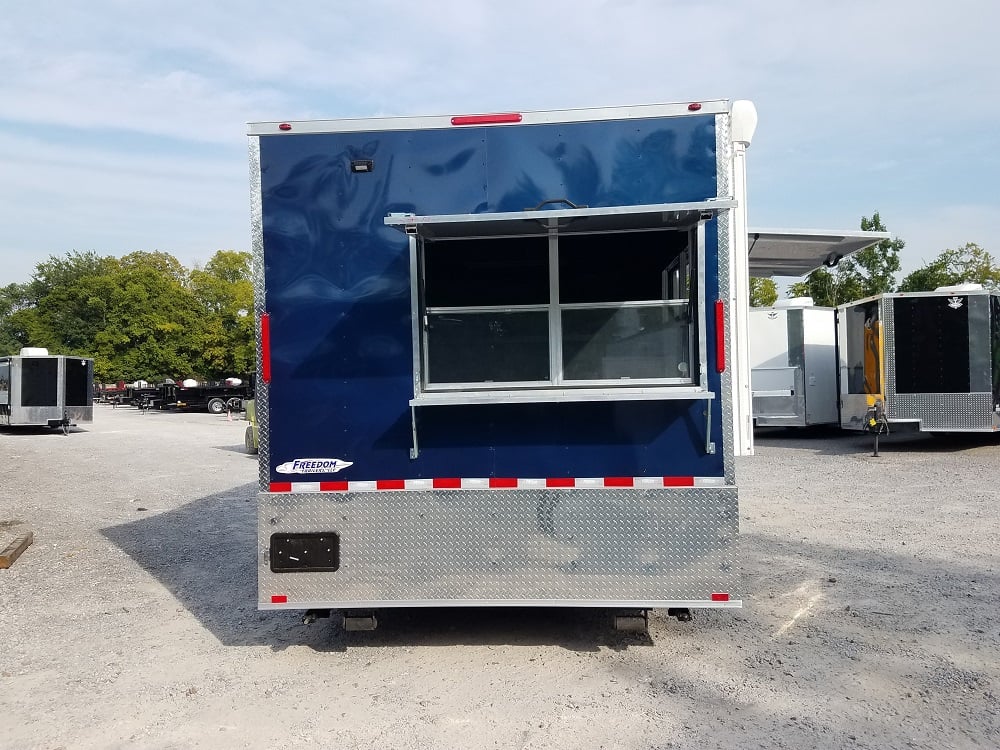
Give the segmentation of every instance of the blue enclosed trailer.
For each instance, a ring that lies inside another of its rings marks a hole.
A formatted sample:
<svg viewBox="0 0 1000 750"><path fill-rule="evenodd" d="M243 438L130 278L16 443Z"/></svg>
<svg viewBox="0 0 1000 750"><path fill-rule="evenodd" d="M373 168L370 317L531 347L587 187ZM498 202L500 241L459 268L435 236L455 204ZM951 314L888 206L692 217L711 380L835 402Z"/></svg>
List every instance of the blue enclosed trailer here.
<svg viewBox="0 0 1000 750"><path fill-rule="evenodd" d="M250 125L253 242L259 343L256 400L260 464L258 579L260 608L358 611L397 606L589 606L632 611L741 606L737 558L738 509L734 462L734 380L731 359L747 256L741 156L757 119L750 102L710 101L607 109L410 118L260 123Z"/></svg>

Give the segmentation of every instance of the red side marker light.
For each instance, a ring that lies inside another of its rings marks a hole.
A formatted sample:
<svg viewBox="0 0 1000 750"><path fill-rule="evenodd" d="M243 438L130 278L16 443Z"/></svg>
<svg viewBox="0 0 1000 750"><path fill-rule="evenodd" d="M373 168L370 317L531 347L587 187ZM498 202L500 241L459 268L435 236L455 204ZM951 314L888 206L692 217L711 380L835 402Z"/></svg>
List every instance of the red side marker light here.
<svg viewBox="0 0 1000 750"><path fill-rule="evenodd" d="M290 131L292 128L291 124L287 123L282 123L277 127L282 131Z"/></svg>
<svg viewBox="0 0 1000 750"><path fill-rule="evenodd" d="M716 366L717 372L721 373L725 371L726 367L725 336L725 303L721 300L717 300L715 307L715 323L716 345Z"/></svg>
<svg viewBox="0 0 1000 750"><path fill-rule="evenodd" d="M287 595L271 595L271 603L276 604L287 603Z"/></svg>
<svg viewBox="0 0 1000 750"><path fill-rule="evenodd" d="M698 111L702 108L702 104L697 102L688 104L688 110L694 112Z"/></svg>
<svg viewBox="0 0 1000 750"><path fill-rule="evenodd" d="M727 593L715 592L711 594L711 601L716 602L728 602L730 599L730 595Z"/></svg>
<svg viewBox="0 0 1000 750"><path fill-rule="evenodd" d="M261 374L262 380L266 383L270 383L271 379L270 338L270 322L268 313L262 313L259 320L260 329L261 351Z"/></svg>
<svg viewBox="0 0 1000 750"><path fill-rule="evenodd" d="M450 123L455 126L468 125L499 124L508 123L518 123L522 121L522 115L518 113L495 113L488 114L453 116Z"/></svg>

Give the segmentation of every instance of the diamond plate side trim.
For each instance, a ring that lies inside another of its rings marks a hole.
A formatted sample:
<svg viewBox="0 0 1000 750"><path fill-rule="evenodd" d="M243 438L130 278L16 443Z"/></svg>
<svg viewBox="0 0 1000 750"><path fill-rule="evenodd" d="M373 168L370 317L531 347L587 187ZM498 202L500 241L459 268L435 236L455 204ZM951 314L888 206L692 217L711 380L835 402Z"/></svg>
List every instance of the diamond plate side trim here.
<svg viewBox="0 0 1000 750"><path fill-rule="evenodd" d="M893 420L920 420L920 430L932 431L936 430L993 431L994 419L992 392L979 393L898 394L894 394L889 400Z"/></svg>
<svg viewBox="0 0 1000 750"><path fill-rule="evenodd" d="M725 480L729 484L736 484L734 442L735 438L732 412L731 395L733 391L731 368L727 367L721 377L722 442ZM716 116L717 182L717 195L722 197L731 195L733 151L730 116L726 114ZM728 299L731 281L730 257L731 225L731 210L719 211L717 219L719 240L718 255L718 278L720 298ZM732 324L730 306L727 302L725 306L725 346L727 352L732 352L731 328Z"/></svg>
<svg viewBox="0 0 1000 750"><path fill-rule="evenodd" d="M533 602L543 606L556 602L603 604L676 601L710 602L712 593L725 591L733 602L741 600L737 549L738 513L736 488L660 491L644 490L496 491L463 491L325 494L259 494L258 575L260 605L270 605L273 596L287 597L287 604L337 608L361 603L438 604L473 602ZM268 560L270 534L277 532L334 532L340 536L340 569L333 573L271 573Z"/></svg>
<svg viewBox="0 0 1000 750"><path fill-rule="evenodd" d="M259 137L249 137L250 210L251 220L251 246L253 269L255 332L255 349L256 371L255 404L258 434L258 461L259 487L262 491L267 489L269 481L269 386L263 381L262 370L262 346L259 321L266 308L262 212L262 193Z"/></svg>

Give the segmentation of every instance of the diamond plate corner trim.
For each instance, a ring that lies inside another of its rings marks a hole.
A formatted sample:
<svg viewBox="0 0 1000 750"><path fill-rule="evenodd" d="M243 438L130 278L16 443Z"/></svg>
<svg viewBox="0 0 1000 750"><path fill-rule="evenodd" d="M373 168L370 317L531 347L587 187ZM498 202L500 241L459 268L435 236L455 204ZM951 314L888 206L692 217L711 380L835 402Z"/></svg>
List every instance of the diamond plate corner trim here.
<svg viewBox="0 0 1000 750"><path fill-rule="evenodd" d="M883 385L883 395L886 400L886 416L891 420L898 417L889 408L890 402L896 394L895 341L894 308L892 298L884 297L878 301L879 315L882 325L882 354L885 383Z"/></svg>
<svg viewBox="0 0 1000 750"><path fill-rule="evenodd" d="M739 517L735 487L678 490L461 491L323 494L260 494L258 524L258 602L269 604L276 595L291 605L342 607L349 603L443 604L469 602L532 602L542 606L563 602L599 604L676 601L707 602L714 592L725 592L733 602L741 599L739 555ZM339 570L329 573L272 573L268 558L272 533L337 533L340 545Z"/></svg>
<svg viewBox="0 0 1000 750"><path fill-rule="evenodd" d="M720 114L715 117L716 133L717 165L717 197L729 197L731 193L733 149L731 135L730 114Z"/></svg>
<svg viewBox="0 0 1000 750"><path fill-rule="evenodd" d="M250 136L249 141L250 210L251 222L251 244L254 297L256 375L255 399L258 433L258 465L259 487L261 491L266 490L269 483L269 412L268 407L269 387L263 380L261 367L262 359L262 346L259 321L261 316L266 310L263 234L261 168L260 157L260 137Z"/></svg>

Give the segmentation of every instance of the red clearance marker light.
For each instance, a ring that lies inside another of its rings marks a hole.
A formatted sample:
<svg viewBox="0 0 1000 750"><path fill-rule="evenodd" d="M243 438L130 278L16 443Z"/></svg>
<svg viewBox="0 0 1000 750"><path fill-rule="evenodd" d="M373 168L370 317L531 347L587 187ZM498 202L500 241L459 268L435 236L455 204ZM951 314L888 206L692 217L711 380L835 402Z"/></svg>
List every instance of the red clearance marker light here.
<svg viewBox="0 0 1000 750"><path fill-rule="evenodd" d="M697 102L688 104L688 110L694 112L698 111L702 108L702 104Z"/></svg>
<svg viewBox="0 0 1000 750"><path fill-rule="evenodd" d="M271 603L276 604L280 604L287 603L287 595L271 595Z"/></svg>
<svg viewBox="0 0 1000 750"><path fill-rule="evenodd" d="M730 599L730 595L727 593L716 592L711 594L711 601L716 602L728 602Z"/></svg>
<svg viewBox="0 0 1000 750"><path fill-rule="evenodd" d="M496 113L490 114L455 116L451 117L451 124L456 126L467 125L498 124L507 123L518 123L522 121L522 115L518 113Z"/></svg>
<svg viewBox="0 0 1000 750"><path fill-rule="evenodd" d="M279 130L286 131L290 131L292 128L291 124L287 123L282 123L278 125Z"/></svg>

